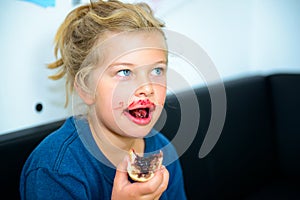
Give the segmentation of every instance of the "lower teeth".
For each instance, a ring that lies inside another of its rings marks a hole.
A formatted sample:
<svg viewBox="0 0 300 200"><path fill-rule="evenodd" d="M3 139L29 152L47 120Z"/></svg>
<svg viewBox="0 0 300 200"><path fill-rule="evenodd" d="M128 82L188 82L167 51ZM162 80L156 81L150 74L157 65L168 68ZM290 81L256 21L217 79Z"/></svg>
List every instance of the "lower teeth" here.
<svg viewBox="0 0 300 200"><path fill-rule="evenodd" d="M129 113L136 118L147 118L148 116L148 111L144 109L139 109L135 110L131 112Z"/></svg>

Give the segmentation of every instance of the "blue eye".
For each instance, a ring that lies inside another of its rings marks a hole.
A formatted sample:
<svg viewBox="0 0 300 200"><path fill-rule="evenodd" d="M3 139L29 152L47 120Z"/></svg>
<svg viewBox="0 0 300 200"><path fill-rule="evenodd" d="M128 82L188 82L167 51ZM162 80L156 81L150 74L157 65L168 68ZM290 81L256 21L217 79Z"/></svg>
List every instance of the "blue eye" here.
<svg viewBox="0 0 300 200"><path fill-rule="evenodd" d="M117 75L123 77L125 77L130 76L131 72L130 70L126 69L118 71Z"/></svg>
<svg viewBox="0 0 300 200"><path fill-rule="evenodd" d="M163 74L163 68L154 68L151 73L152 75L159 76Z"/></svg>

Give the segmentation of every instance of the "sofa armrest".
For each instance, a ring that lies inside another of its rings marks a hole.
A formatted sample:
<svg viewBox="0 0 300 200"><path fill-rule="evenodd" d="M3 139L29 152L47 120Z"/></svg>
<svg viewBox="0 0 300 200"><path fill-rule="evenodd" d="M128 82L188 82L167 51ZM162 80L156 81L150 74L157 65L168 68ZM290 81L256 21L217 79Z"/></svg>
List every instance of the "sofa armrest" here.
<svg viewBox="0 0 300 200"><path fill-rule="evenodd" d="M49 134L58 128L65 121L63 120L23 130L2 135L0 135L0 153L1 157L0 174L0 184L1 196L9 197L9 199L19 199L19 181L22 168L26 160L34 148Z"/></svg>

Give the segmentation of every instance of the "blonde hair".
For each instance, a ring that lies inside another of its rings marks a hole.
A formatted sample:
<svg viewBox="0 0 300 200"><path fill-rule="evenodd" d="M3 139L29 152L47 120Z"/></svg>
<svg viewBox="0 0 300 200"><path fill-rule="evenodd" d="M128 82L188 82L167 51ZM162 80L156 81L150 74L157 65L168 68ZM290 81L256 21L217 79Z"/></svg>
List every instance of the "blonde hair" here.
<svg viewBox="0 0 300 200"><path fill-rule="evenodd" d="M162 22L155 18L151 9L147 4L143 3L132 4L124 3L116 0L102 1L104 0L99 0L85 5L79 6L69 13L59 28L54 39L55 45L54 54L57 60L55 62L48 64L48 68L53 69L59 69L57 73L48 77L54 80L60 79L66 76L66 102L65 107L68 103L68 94L73 91L75 78L80 69L81 65L96 43L100 39L104 38L107 33L112 32L134 31L138 29L153 28L160 30L164 25ZM80 76L81 79L85 78L84 76ZM60 58L58 58L58 53L60 53ZM78 82L84 82L84 80L80 80Z"/></svg>

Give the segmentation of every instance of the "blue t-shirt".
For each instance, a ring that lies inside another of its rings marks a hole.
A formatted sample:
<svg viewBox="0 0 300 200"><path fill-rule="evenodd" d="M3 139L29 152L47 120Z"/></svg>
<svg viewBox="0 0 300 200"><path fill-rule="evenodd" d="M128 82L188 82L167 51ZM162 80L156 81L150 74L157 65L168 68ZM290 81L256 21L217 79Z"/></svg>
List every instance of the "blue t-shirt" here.
<svg viewBox="0 0 300 200"><path fill-rule="evenodd" d="M75 121L75 117L69 117L62 127L44 139L28 158L23 168L20 181L20 193L22 199L89 199L93 199L102 200L111 199L112 188L116 170L105 156L100 151L93 139L88 125L86 120ZM161 134L153 130L145 139L145 153L150 152L156 152L162 148L164 155L163 163L169 171L170 175L168 188L162 195L160 199L165 200L182 200L186 199L183 182L182 170L174 148L168 140Z"/></svg>

